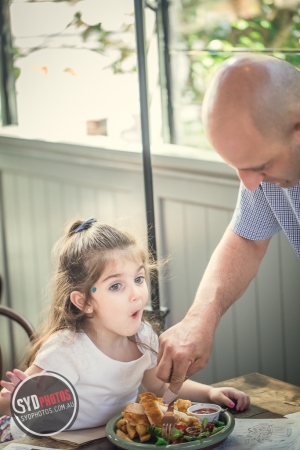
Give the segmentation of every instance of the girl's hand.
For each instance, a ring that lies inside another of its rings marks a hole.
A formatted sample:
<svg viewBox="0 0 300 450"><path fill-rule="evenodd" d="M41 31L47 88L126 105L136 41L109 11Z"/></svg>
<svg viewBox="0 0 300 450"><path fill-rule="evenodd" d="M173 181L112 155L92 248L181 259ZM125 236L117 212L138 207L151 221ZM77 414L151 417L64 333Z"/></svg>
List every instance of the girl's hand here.
<svg viewBox="0 0 300 450"><path fill-rule="evenodd" d="M221 388L211 388L208 393L210 401L214 404L225 405L230 408L234 408L235 406L236 411L240 411L240 412L244 411L248 407L250 403L250 399L248 395L243 392L231 387L223 387Z"/></svg>
<svg viewBox="0 0 300 450"><path fill-rule="evenodd" d="M4 389L0 391L0 396L3 398L10 400L11 399L11 395L15 388L18 383L28 377L28 375L20 370L14 368L13 372L6 372L6 376L9 378L10 382L7 382L3 380L1 380L1 385Z"/></svg>

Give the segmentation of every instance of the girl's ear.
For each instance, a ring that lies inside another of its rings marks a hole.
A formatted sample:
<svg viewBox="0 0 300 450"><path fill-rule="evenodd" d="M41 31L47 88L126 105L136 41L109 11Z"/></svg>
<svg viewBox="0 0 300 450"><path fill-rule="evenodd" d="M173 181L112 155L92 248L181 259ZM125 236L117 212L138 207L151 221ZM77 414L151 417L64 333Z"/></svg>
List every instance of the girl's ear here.
<svg viewBox="0 0 300 450"><path fill-rule="evenodd" d="M70 301L79 309L83 311L86 307L87 306L85 302L84 296L81 292L77 291L72 291L70 295Z"/></svg>

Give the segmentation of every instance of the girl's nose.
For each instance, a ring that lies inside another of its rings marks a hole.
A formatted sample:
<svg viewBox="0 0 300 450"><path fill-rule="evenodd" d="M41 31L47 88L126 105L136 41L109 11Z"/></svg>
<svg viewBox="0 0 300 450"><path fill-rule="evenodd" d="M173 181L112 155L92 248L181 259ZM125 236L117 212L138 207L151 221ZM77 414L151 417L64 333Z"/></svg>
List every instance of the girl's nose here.
<svg viewBox="0 0 300 450"><path fill-rule="evenodd" d="M130 301L135 301L140 299L141 297L141 295L139 287L135 284L134 284L131 289L130 296Z"/></svg>
<svg viewBox="0 0 300 450"><path fill-rule="evenodd" d="M237 173L240 179L244 185L248 190L253 191L257 189L259 185L264 179L264 174L260 173L261 172L247 171L243 171L237 170Z"/></svg>

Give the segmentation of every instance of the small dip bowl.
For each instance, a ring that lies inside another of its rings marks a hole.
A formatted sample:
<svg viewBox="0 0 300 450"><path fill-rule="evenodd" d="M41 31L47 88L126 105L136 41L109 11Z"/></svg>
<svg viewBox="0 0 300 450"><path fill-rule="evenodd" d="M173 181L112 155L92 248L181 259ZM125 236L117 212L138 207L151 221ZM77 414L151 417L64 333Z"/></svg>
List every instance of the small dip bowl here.
<svg viewBox="0 0 300 450"><path fill-rule="evenodd" d="M219 419L220 412L222 411L222 407L218 405L214 404L204 403L197 403L188 408L188 412L192 415L196 417L202 422L204 418L208 418L208 422L212 422Z"/></svg>

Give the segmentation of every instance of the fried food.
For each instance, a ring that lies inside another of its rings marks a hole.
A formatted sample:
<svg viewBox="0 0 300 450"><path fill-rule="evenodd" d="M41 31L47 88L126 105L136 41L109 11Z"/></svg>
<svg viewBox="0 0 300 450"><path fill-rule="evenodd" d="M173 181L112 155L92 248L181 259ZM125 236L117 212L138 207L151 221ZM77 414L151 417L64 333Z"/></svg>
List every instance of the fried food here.
<svg viewBox="0 0 300 450"><path fill-rule="evenodd" d="M135 439L134 438L137 434L136 427L128 423L126 425L126 430L128 435L131 439Z"/></svg>
<svg viewBox="0 0 300 450"><path fill-rule="evenodd" d="M139 437L141 437L147 434L147 430L148 426L144 425L137 425L136 428L137 434L138 432Z"/></svg>
<svg viewBox="0 0 300 450"><path fill-rule="evenodd" d="M151 439L151 435L147 432L150 425L161 428L161 421L164 413L167 409L167 405L163 403L161 398L150 392L139 393L140 403L129 403L124 409L122 413L123 418L118 421L116 425L116 434L125 439L132 441L133 439L138 437L140 442L145 442ZM189 426L194 426L201 427L200 421L195 417L187 413L187 410L191 404L190 400L178 399L174 404L174 413L176 418L176 422L182 422Z"/></svg>
<svg viewBox="0 0 300 450"><path fill-rule="evenodd" d="M146 435L140 437L140 442L145 442L151 439L151 435L150 434L146 434Z"/></svg>
<svg viewBox="0 0 300 450"><path fill-rule="evenodd" d="M144 409L143 405L139 403L129 403L124 409L122 413L122 415L126 421L130 424L134 426L141 425L149 425L150 423Z"/></svg>
<svg viewBox="0 0 300 450"><path fill-rule="evenodd" d="M117 435L122 438L127 440L132 441L132 439L125 433L121 430L119 429L117 429L116 432Z"/></svg>
<svg viewBox="0 0 300 450"><path fill-rule="evenodd" d="M123 418L119 420L116 424L116 428L118 429L122 429L123 426L126 425L127 422L125 418Z"/></svg>
<svg viewBox="0 0 300 450"><path fill-rule="evenodd" d="M177 399L175 403L174 401L174 407L179 411L187 413L188 408L192 405L191 401L182 399Z"/></svg>
<svg viewBox="0 0 300 450"><path fill-rule="evenodd" d="M184 422L187 426L196 426L201 427L201 423L199 420L199 419L184 412L174 410L174 413L176 417L176 421Z"/></svg>
<svg viewBox="0 0 300 450"><path fill-rule="evenodd" d="M145 410L145 412L151 425L158 427L161 427L161 423L163 415L163 413L160 407L160 404L156 395L150 392L147 392L139 394L141 404L142 404Z"/></svg>

